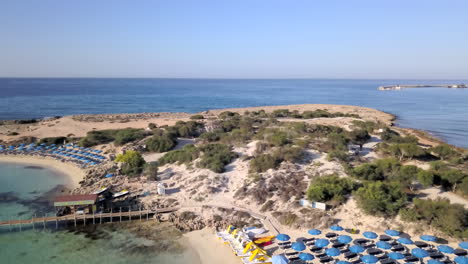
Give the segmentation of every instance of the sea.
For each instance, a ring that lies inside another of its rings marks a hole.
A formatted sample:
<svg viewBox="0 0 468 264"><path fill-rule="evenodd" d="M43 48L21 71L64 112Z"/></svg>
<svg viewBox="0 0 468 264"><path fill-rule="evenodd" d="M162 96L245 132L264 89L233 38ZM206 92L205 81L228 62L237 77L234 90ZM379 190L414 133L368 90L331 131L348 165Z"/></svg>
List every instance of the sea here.
<svg viewBox="0 0 468 264"><path fill-rule="evenodd" d="M468 89L429 88L405 89L397 91L378 91L377 86L401 84L453 84L468 83L468 80L355 80L333 79L123 79L38 79L0 78L0 120L11 119L27 119L80 114L159 112L185 112L194 113L212 109L276 105L305 104L340 104L370 107L393 114L397 117L396 124L402 127L421 129L451 144L462 147L468 147ZM12 231L7 227L0 228L0 263L114 263L177 263L196 264L197 260L189 249L175 252L156 249L177 247L178 242L168 237L162 237L156 241L147 239L121 228L98 227L92 232L86 230L78 231L63 227L57 231L52 227L43 228L39 224L35 227L25 225L20 232L17 227ZM15 218L29 219L33 216L50 215L54 212L44 198L48 193L67 184L66 177L46 168L9 163L0 163L0 221Z"/></svg>

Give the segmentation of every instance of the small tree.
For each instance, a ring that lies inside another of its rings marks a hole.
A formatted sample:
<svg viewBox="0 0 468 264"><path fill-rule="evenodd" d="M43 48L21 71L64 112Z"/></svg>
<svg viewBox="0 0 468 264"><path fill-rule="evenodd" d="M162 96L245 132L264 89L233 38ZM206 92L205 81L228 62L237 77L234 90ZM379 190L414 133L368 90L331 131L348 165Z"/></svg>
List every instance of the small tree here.
<svg viewBox="0 0 468 264"><path fill-rule="evenodd" d="M417 179L422 185L426 187L431 186L434 182L434 175L432 172L424 170L420 170L417 174Z"/></svg>
<svg viewBox="0 0 468 264"><path fill-rule="evenodd" d="M354 130L348 133L350 140L353 144L355 144L359 145L361 150L362 150L362 147L371 137L366 130L360 129L356 129L358 130Z"/></svg>
<svg viewBox="0 0 468 264"><path fill-rule="evenodd" d="M155 181L157 180L158 170L158 164L155 162L150 162L152 163L147 163L145 164L143 172L145 176L146 176L148 180Z"/></svg>
<svg viewBox="0 0 468 264"><path fill-rule="evenodd" d="M431 148L430 147L430 152L435 154L437 156L442 160L444 160L456 154L456 150L455 152L449 145L445 144L441 144L435 147Z"/></svg>
<svg viewBox="0 0 468 264"><path fill-rule="evenodd" d="M123 163L122 168L122 173L131 176L135 176L141 173L146 162L145 161L139 152L135 151L128 151L124 153L126 154L119 154L116 158L116 162L120 162Z"/></svg>
<svg viewBox="0 0 468 264"><path fill-rule="evenodd" d="M401 190L401 186L397 183L371 182L367 182L363 187L359 188L356 194L358 204L367 214L371 214L386 215L393 216L397 214L400 209L404 206L407 200L406 196Z"/></svg>

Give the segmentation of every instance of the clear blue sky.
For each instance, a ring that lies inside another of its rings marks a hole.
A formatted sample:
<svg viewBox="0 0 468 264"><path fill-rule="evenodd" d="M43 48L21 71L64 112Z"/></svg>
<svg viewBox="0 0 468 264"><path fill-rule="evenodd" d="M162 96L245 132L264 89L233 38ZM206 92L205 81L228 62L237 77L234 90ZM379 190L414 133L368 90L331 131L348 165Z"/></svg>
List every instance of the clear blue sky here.
<svg viewBox="0 0 468 264"><path fill-rule="evenodd" d="M159 77L258 78L395 78L468 79L468 0L462 0L287 0L243 0L139 1L95 0L91 1L1 0L0 5L0 77Z"/></svg>

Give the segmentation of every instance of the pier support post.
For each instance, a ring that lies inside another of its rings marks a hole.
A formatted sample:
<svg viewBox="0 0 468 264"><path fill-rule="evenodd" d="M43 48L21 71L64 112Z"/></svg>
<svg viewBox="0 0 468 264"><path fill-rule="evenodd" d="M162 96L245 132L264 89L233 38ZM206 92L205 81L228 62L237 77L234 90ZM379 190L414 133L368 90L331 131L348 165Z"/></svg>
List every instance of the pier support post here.
<svg viewBox="0 0 468 264"><path fill-rule="evenodd" d="M102 210L100 213L100 224L102 224Z"/></svg>
<svg viewBox="0 0 468 264"><path fill-rule="evenodd" d="M10 233L12 231L11 218L11 216L9 216L9 227Z"/></svg>
<svg viewBox="0 0 468 264"><path fill-rule="evenodd" d="M22 225L21 216L20 219L20 231L22 231Z"/></svg>
<svg viewBox="0 0 468 264"><path fill-rule="evenodd" d="M120 222L122 222L122 209L120 206L120 210L119 214L120 218Z"/></svg>
<svg viewBox="0 0 468 264"><path fill-rule="evenodd" d="M131 211L129 206L129 222L131 219Z"/></svg>
<svg viewBox="0 0 468 264"><path fill-rule="evenodd" d="M140 220L141 223L142 218L141 205L139 208Z"/></svg>
<svg viewBox="0 0 468 264"><path fill-rule="evenodd" d="M95 223L95 212L93 210L93 226Z"/></svg>
<svg viewBox="0 0 468 264"><path fill-rule="evenodd" d="M74 225L76 228L77 225L76 212L74 215Z"/></svg>
<svg viewBox="0 0 468 264"><path fill-rule="evenodd" d="M46 225L46 214L44 214L43 221L43 228L45 231Z"/></svg>
<svg viewBox="0 0 468 264"><path fill-rule="evenodd" d="M146 210L146 219L148 222L149 218L149 212L147 208Z"/></svg>
<svg viewBox="0 0 468 264"><path fill-rule="evenodd" d="M58 218L56 216L56 229L58 229Z"/></svg>
<svg viewBox="0 0 468 264"><path fill-rule="evenodd" d="M113 209L111 207L110 220L111 224L113 221L112 213Z"/></svg>
<svg viewBox="0 0 468 264"><path fill-rule="evenodd" d="M35 230L34 219L36 215L35 213L34 216L33 215L31 221L33 228L33 230Z"/></svg>

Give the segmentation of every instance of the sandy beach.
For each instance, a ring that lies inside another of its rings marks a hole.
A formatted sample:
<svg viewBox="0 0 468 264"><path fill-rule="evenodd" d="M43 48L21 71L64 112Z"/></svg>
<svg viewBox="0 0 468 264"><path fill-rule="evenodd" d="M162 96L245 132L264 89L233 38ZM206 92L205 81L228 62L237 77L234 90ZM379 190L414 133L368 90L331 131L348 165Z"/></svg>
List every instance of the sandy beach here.
<svg viewBox="0 0 468 264"><path fill-rule="evenodd" d="M234 255L229 246L224 244L219 240L216 237L211 229L206 228L204 229L190 232L183 235L183 241L187 243L190 248L198 255L199 261L202 264L222 263L225 264L237 264L242 263L240 259Z"/></svg>
<svg viewBox="0 0 468 264"><path fill-rule="evenodd" d="M11 163L19 163L27 165L38 166L53 170L62 175L66 176L68 180L68 187L72 189L80 187L79 182L84 178L85 174L82 170L70 164L65 163L55 160L47 158L42 158L35 156L18 156L20 155L12 156L8 156L0 155L0 162Z"/></svg>

